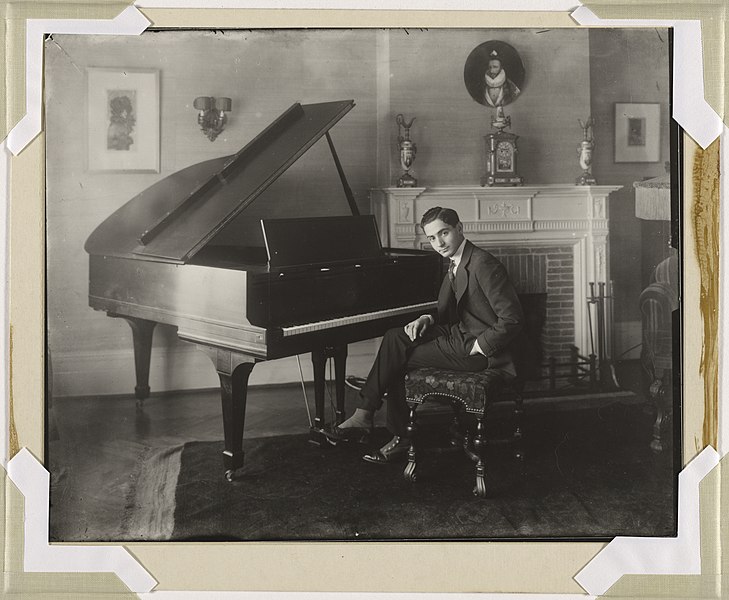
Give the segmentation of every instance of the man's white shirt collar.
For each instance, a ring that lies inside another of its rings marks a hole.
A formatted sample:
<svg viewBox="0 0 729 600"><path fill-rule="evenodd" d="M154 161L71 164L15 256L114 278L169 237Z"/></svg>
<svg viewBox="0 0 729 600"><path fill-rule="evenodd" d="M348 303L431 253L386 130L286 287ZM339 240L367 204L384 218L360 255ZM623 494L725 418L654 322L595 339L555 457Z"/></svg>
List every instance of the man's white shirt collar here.
<svg viewBox="0 0 729 600"><path fill-rule="evenodd" d="M461 244L454 255L450 258L453 263L453 272L455 273L460 263L465 246L466 241L465 237Z"/></svg>

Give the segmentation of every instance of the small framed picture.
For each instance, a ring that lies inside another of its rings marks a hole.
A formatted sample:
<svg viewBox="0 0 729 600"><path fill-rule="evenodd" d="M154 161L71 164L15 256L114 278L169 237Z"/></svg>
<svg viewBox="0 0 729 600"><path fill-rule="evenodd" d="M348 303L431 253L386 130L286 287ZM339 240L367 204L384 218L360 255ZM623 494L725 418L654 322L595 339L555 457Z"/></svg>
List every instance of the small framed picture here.
<svg viewBox="0 0 729 600"><path fill-rule="evenodd" d="M160 162L160 124L159 71L133 69L88 67L87 72L87 113L88 171L159 172Z"/></svg>
<svg viewBox="0 0 729 600"><path fill-rule="evenodd" d="M615 162L658 162L660 158L660 103L615 103Z"/></svg>

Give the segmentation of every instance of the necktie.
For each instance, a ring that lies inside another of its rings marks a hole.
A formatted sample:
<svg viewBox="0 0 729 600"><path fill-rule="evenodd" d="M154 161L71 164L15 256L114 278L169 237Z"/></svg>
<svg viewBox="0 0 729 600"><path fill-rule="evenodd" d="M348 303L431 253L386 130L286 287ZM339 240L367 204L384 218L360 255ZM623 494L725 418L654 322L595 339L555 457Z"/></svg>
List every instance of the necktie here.
<svg viewBox="0 0 729 600"><path fill-rule="evenodd" d="M456 265L455 261L451 260L450 265L448 271L448 277L451 284L453 286L455 285L454 280L455 282L455 269Z"/></svg>

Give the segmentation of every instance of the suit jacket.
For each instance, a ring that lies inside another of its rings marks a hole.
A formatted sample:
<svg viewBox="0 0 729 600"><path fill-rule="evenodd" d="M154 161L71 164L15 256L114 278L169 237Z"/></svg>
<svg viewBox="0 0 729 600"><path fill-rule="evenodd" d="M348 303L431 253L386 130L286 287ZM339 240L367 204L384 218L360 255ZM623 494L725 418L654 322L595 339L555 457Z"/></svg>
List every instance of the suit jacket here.
<svg viewBox="0 0 729 600"><path fill-rule="evenodd" d="M503 264L489 252L466 241L455 279L455 293L448 277L445 277L439 293L437 313L437 322L441 325L449 325L453 336L462 340L464 350L467 354L476 339L483 353L489 360L489 368L502 370L515 375L514 358L510 346L523 328L524 316L520 301Z"/></svg>

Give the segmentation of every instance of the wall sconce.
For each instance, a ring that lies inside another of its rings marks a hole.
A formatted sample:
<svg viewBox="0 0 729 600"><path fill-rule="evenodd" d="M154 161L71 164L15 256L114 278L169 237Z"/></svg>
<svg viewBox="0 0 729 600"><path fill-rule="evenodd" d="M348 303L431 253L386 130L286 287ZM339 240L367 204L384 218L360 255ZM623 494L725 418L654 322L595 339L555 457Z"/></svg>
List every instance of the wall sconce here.
<svg viewBox="0 0 729 600"><path fill-rule="evenodd" d="M231 99L226 97L217 98L211 97L197 97L194 101L194 108L199 110L198 119L198 123L205 134L211 142L222 132L227 121L227 117L225 113L231 111L232 105Z"/></svg>

